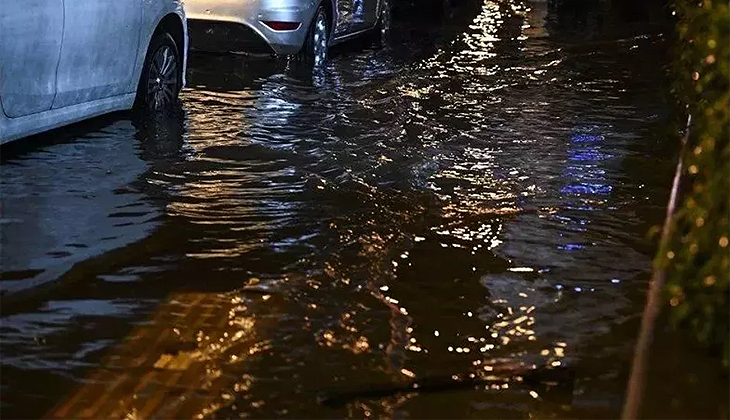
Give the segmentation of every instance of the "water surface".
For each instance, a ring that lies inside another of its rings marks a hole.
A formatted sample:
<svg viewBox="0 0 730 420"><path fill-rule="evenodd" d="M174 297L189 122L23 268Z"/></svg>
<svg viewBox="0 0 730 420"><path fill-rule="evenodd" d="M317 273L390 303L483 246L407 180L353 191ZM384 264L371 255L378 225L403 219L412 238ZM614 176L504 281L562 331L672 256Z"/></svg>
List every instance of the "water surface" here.
<svg viewBox="0 0 730 420"><path fill-rule="evenodd" d="M223 389L210 390L209 404L191 413L211 417L367 417L455 418L616 417L619 413L654 248L646 235L651 226L661 224L676 147L663 130L669 120L664 73L667 61L665 28L650 15L595 6L562 10L542 2L485 1L440 25L401 23L389 49L377 52L357 43L338 48L324 72L308 78L287 70L285 64L242 60L238 57L193 56L180 117L147 127L120 114L34 139L35 143L4 150L2 173L2 289L8 293L55 281L61 286L2 313L2 414L7 417L41 416L80 383L127 334L155 317L156 308L183 293L205 295L225 308L232 334L205 355L208 367L229 380ZM727 415L727 385L714 373L714 365L671 334L660 334L649 383L647 415L678 418ZM427 376L486 377L493 367L506 363L569 366L577 375L572 391L529 389L516 384L433 394L412 394L349 402L343 407L325 407L316 398L322 392L391 383ZM189 334L209 334L205 326L187 325Z"/></svg>

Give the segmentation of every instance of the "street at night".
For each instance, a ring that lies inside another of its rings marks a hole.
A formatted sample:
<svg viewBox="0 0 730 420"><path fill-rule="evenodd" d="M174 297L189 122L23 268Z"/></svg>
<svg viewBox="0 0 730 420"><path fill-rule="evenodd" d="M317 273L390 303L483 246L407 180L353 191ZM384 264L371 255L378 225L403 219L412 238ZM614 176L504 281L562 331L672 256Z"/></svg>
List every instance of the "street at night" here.
<svg viewBox="0 0 730 420"><path fill-rule="evenodd" d="M465 1L439 18L395 14L388 46L380 50L357 38L332 48L321 71L302 73L286 60L191 51L187 59L186 85L173 112L158 117L115 112L3 145L0 173L2 418L619 418L657 249L657 230L663 225L680 143L671 123L677 118L667 71L671 61L672 24L663 8L599 1L559 8L552 1ZM729 385L716 360L675 329L657 325L649 358L642 408L643 418L727 418Z"/></svg>

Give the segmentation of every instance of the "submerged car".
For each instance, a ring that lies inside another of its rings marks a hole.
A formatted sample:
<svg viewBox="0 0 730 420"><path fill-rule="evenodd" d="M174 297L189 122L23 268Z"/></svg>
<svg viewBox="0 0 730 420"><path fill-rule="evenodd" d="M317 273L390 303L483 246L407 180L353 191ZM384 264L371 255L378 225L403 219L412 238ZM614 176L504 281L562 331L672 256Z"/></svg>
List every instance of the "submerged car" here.
<svg viewBox="0 0 730 420"><path fill-rule="evenodd" d="M153 112L166 109L175 102L184 82L187 51L187 26L181 0L127 0L121 1L99 0L9 0L0 5L0 144L113 111L130 109L135 106Z"/></svg>
<svg viewBox="0 0 730 420"><path fill-rule="evenodd" d="M391 13L390 0L185 0L185 6L189 24L192 49L213 52L239 52L251 54L268 54L296 56L305 62L315 66L320 66L326 62L328 47L362 34L369 34L377 45L381 46L386 42L390 29Z"/></svg>

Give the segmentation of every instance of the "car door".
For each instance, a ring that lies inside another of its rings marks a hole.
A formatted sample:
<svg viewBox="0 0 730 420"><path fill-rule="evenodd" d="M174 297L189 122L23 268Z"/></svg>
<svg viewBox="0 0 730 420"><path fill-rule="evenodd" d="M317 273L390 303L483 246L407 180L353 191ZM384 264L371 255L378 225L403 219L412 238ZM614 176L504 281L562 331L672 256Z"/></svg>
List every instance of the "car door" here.
<svg viewBox="0 0 730 420"><path fill-rule="evenodd" d="M383 0L359 0L363 2L364 14L364 26L368 28L373 27L377 23L378 17L378 4Z"/></svg>
<svg viewBox="0 0 730 420"><path fill-rule="evenodd" d="M54 109L133 92L137 81L132 80L139 44L140 27L142 18L142 0L65 0L65 27L63 37L63 47L58 68L56 99L53 104Z"/></svg>
<svg viewBox="0 0 730 420"><path fill-rule="evenodd" d="M378 0L353 0L353 31L358 31L370 28L374 26L376 22L376 16Z"/></svg>
<svg viewBox="0 0 730 420"><path fill-rule="evenodd" d="M9 117L13 118L50 110L56 91L56 73L61 47L64 22L64 0L30 0L14 1L2 0L0 4L0 99L4 113Z"/></svg>
<svg viewBox="0 0 730 420"><path fill-rule="evenodd" d="M337 11L337 17L334 35L337 37L344 35L352 31L353 21L353 6L354 0L335 0Z"/></svg>

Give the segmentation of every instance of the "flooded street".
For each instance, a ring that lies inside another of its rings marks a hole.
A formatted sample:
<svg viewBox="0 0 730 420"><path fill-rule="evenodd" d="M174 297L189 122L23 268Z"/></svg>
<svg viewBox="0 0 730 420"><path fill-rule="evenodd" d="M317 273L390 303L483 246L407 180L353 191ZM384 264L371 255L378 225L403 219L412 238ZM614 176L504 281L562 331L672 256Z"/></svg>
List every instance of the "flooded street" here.
<svg viewBox="0 0 730 420"><path fill-rule="evenodd" d="M567 16L542 2L485 1L442 24L398 22L391 48L379 52L356 42L338 47L324 72L309 78L296 77L279 63L206 55L192 55L180 117L145 125L122 113L88 122L2 149L2 290L8 298L2 311L2 411L6 418L43 416L75 392L101 376L138 375L157 386L156 391L118 386L108 397L139 395L114 416L239 418L390 417L425 418L590 418L619 416L654 250L648 231L662 222L677 147L666 134L670 110L665 68L668 63L666 27L635 11L585 9L583 15ZM690 366L676 364L694 351L668 332L657 339L645 410L649 417L727 416L727 386L699 352ZM483 378L503 363L568 367L576 374L570 388L529 387L516 382L434 393L395 394L325 405L318 397L346 390L360 390L427 377ZM169 382L154 382L144 370L172 371ZM74 403L94 405L89 394Z"/></svg>

